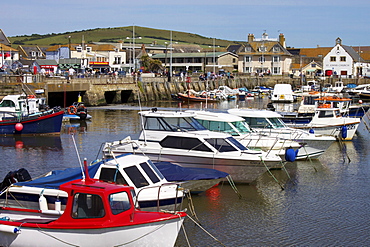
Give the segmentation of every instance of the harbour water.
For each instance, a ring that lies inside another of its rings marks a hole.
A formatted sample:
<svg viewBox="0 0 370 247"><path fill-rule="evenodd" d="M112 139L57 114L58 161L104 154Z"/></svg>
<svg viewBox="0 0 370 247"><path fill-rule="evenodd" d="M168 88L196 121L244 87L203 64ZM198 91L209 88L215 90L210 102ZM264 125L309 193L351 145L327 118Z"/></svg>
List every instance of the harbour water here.
<svg viewBox="0 0 370 247"><path fill-rule="evenodd" d="M175 246L367 246L369 242L370 222L369 208L370 204L370 152L370 142L356 135L352 142L334 143L319 160L294 162L287 165L287 173L282 170L272 171L281 184L276 183L268 174L263 175L255 185L237 185L241 199L226 182L204 193L192 196L196 216L190 213L192 218L199 220L201 227L194 223L190 218L185 221L184 228L179 235ZM91 122L64 123L60 137L0 137L0 152L2 159L0 166L0 177L3 178L8 172L24 167L34 177L54 169L60 169L79 165L79 158L91 161L101 157L100 153L101 143L121 139L129 135L133 138L138 137L140 130L140 124L137 105L117 105L115 106L91 108L89 112L93 117ZM223 109L234 107L238 104L242 107L255 107L264 108L266 104L265 99L235 103L224 103L206 106L211 109ZM160 107L164 109L180 110L178 102L158 102L144 104L141 108ZM189 107L182 105L183 111ZM198 104L190 107L199 108Z"/></svg>

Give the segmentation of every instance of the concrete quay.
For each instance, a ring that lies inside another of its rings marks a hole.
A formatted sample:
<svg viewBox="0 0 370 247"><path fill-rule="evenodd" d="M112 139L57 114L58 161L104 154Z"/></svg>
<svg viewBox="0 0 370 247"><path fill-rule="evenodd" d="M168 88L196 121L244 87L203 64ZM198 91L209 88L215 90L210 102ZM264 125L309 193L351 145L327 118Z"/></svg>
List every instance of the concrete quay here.
<svg viewBox="0 0 370 247"><path fill-rule="evenodd" d="M198 91L209 89L212 90L222 85L225 85L231 88L239 88L244 87L251 89L258 85L272 87L278 83L290 83L294 88L302 84L300 78L294 78L278 76L253 77L251 76L236 76L232 79L226 78L218 78L214 80L203 81L196 77L189 77L183 81L178 77L173 77L170 83L166 77L142 77L138 78L132 77L118 77L102 76L98 78L93 77L85 78L76 78L68 79L64 77L55 77L51 78L45 77L35 77L28 83L23 83L23 79L18 77L12 76L12 78L7 78L0 81L0 98L9 94L18 94L22 92L22 87L30 90L27 93L33 92L37 89L44 89L43 96L47 97L48 102L50 106L68 106L77 100L78 94L82 95L84 103L89 106L99 106L103 105L136 102L140 99L142 101L167 100L172 99L171 95L180 92L184 92L189 88ZM363 84L369 83L367 79L363 79L359 83L357 79L343 79L345 84L350 83ZM329 78L324 84L333 83L339 79Z"/></svg>

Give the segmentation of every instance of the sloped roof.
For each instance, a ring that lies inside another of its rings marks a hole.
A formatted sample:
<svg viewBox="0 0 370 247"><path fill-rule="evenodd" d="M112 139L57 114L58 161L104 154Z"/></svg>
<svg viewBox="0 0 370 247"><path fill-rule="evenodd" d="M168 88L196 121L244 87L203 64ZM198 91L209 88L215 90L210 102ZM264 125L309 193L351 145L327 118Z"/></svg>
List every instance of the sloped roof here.
<svg viewBox="0 0 370 247"><path fill-rule="evenodd" d="M299 54L297 54L301 56L312 57L324 57L330 52L333 47L319 47L315 48L300 48L299 50ZM290 50L289 48L288 51Z"/></svg>

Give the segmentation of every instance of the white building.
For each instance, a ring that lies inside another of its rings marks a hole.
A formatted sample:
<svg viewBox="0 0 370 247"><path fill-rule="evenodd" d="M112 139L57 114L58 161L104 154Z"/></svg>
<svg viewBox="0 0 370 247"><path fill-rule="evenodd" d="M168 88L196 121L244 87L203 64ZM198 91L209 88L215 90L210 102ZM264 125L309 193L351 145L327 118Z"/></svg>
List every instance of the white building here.
<svg viewBox="0 0 370 247"><path fill-rule="evenodd" d="M349 78L353 77L360 76L370 75L370 68L369 63L365 63L365 62L361 57L352 47L348 46L342 45L342 40L339 38L336 39L336 44L331 50L323 59L323 69L326 76L332 76L332 75L345 78Z"/></svg>

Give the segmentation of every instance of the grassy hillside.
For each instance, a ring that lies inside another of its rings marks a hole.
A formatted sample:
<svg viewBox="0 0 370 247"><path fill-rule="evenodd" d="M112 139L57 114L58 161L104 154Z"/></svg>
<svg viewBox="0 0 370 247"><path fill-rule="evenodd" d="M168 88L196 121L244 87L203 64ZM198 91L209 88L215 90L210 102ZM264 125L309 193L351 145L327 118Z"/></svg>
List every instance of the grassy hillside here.
<svg viewBox="0 0 370 247"><path fill-rule="evenodd" d="M59 33L54 33L42 35L36 34L21 36L9 37L9 39L13 45L34 45L45 46L59 44L68 44L70 35L71 43L81 43L83 38L85 43L94 42L116 42L122 39L126 44L131 41L125 37L133 37L133 29L132 25L127 27L105 28L100 28L77 31L73 32ZM170 43L170 30L165 30L157 29L135 26L135 37L142 37L139 43L149 44L156 43L162 45L166 42ZM204 47L213 46L213 38L204 37L196 34L173 31L172 34L172 39L173 43L177 42L181 44L197 44ZM243 43L239 42L225 40L215 39L215 46L226 47L231 44Z"/></svg>

